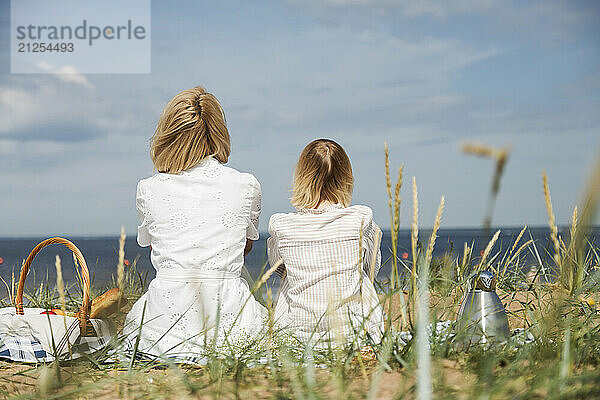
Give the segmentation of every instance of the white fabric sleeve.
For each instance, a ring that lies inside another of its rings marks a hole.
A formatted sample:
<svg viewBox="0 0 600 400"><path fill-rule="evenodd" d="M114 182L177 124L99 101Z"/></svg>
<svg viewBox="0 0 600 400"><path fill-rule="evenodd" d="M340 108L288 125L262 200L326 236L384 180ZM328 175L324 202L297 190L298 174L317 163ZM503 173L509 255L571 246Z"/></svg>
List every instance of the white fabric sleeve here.
<svg viewBox="0 0 600 400"><path fill-rule="evenodd" d="M381 266L381 255L380 246L382 235L382 231L372 219L368 219L363 226L363 237L362 241L363 251L363 269L367 276L370 277L373 270L373 277L376 277ZM374 252L376 252L375 263L376 264L372 265Z"/></svg>
<svg viewBox="0 0 600 400"><path fill-rule="evenodd" d="M136 201L136 208L139 216L140 224L138 227L137 242L142 247L146 247L151 244L150 235L148 229L148 224L149 222L146 216L147 212L146 207L147 207L141 185L140 181L137 186Z"/></svg>
<svg viewBox="0 0 600 400"><path fill-rule="evenodd" d="M261 188L259 182L252 176L251 182L250 182L252 194L250 210L249 220L246 231L246 238L250 240L259 240L259 218L261 210Z"/></svg>
<svg viewBox="0 0 600 400"><path fill-rule="evenodd" d="M282 260L282 257L279 250L279 244L277 238L276 231L273 225L274 225L273 218L270 219L269 226L269 232L270 236L267 240L267 248L268 260L271 267L272 267ZM284 264L280 264L275 271L283 280L286 276L287 272Z"/></svg>

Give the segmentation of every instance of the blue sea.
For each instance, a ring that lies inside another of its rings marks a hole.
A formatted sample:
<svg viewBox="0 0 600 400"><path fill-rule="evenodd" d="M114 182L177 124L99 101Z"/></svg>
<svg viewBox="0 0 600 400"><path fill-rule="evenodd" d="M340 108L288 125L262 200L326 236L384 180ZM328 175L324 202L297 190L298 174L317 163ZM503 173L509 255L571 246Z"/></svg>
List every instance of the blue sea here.
<svg viewBox="0 0 600 400"><path fill-rule="evenodd" d="M67 237L82 251L89 268L93 287L105 287L110 285L115 274L118 258L118 237ZM34 261L27 280L28 286L38 285L43 281L55 282L55 270L54 263L56 253L61 257L64 279L68 282L75 282L75 272L71 253L62 246L54 245L43 249ZM479 229L441 229L438 233L434 254L434 258L450 251L456 256L462 254L464 243L474 244L474 256L479 256L480 252L487 244L491 234L486 234ZM34 246L45 238L0 238L0 256L3 261L0 265L0 275L9 285L13 271L17 282L21 264ZM142 248L138 246L134 236L126 239L125 256L131 266L135 259L137 270L143 274L147 272L148 282L155 276L155 271L151 264L149 256L149 248ZM253 250L246 258L246 265L254 279L259 276L266 263L266 241L267 233L262 233L260 241L255 242ZM538 251L543 260L548 258L548 252L551 247L548 228L528 228L520 243L530 239L535 240ZM494 251L510 248L522 228L493 228L491 232L501 229L501 234L495 246ZM384 279L390 275L391 239L390 232L384 232L381 246L384 265L379 274L378 279ZM400 259L410 254L410 231L401 229L398 240L398 255ZM600 227L596 227L591 233L589 241L600 247ZM419 239L426 247L431 232L422 230ZM536 263L532 254L526 254L525 265ZM559 233L568 241L568 228L562 228ZM271 286L277 287L279 283L275 276L268 281ZM0 282L0 298L6 296L6 290Z"/></svg>

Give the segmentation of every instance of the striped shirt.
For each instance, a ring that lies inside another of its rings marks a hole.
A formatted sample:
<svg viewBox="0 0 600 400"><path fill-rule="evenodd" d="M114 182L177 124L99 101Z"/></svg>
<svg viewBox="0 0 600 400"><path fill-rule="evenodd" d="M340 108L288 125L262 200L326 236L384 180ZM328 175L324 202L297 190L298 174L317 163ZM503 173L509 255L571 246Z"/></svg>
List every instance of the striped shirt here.
<svg viewBox="0 0 600 400"><path fill-rule="evenodd" d="M283 259L283 265L278 272L284 278L279 294L275 311L275 318L277 326L289 331L302 341L320 342L332 339L346 341L367 333L378 342L383 328L383 313L370 276L376 276L381 264L380 242L375 243L376 233L382 233L374 222L371 209L365 206L344 207L336 203L320 209L306 209L293 213L272 215L269 224L268 255L271 266Z"/></svg>

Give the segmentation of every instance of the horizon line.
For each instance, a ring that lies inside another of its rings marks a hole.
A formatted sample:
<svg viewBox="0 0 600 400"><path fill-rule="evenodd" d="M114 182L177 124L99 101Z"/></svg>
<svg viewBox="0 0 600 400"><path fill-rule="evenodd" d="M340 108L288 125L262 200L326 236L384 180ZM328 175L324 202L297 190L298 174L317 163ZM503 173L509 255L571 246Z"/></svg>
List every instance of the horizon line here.
<svg viewBox="0 0 600 400"><path fill-rule="evenodd" d="M96 238L118 238L121 234L68 234L46 235L28 235L30 234L12 236L0 234L0 240L18 240L48 238L57 236L89 239ZM465 231L472 230L484 231L484 227L475 226L471 227L467 226L461 227L440 227L438 231L457 231L461 230ZM522 230L526 225L521 226L515 225L507 225L503 226L500 225L489 228L490 231L503 230ZM545 225L532 225L527 227L527 229L533 229L537 230L542 229L549 229L549 226ZM127 238L131 239L137 237L137 233L126 233ZM431 231L433 227L420 227L419 232L427 231ZM559 230L570 228L570 225L557 225ZM268 235L268 231L262 230L258 232L261 234L261 238ZM600 224L598 225L592 225L590 230L600 230ZM410 232L411 228L400 228L398 232ZM383 232L389 232L392 230L388 228L382 229Z"/></svg>

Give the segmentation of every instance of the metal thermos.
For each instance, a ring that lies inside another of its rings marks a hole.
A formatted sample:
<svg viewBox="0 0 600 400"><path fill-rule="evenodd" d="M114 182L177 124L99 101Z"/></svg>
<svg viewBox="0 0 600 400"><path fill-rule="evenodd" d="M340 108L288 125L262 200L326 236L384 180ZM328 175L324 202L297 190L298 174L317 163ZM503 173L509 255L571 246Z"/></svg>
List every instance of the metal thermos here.
<svg viewBox="0 0 600 400"><path fill-rule="evenodd" d="M457 341L465 343L486 343L492 341L502 341L510 338L510 333L506 311L499 297L495 291L496 285L496 277L489 271L482 271L479 275L474 278L472 282L470 291L464 297L461 304L455 330Z"/></svg>

